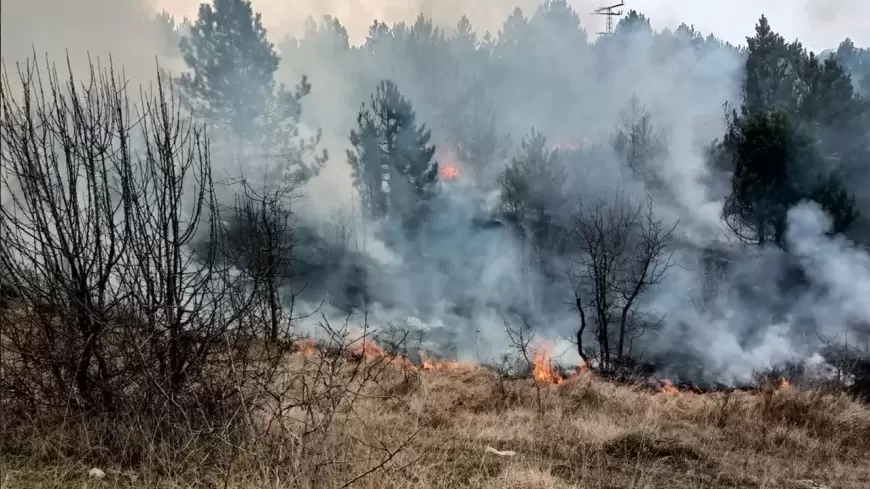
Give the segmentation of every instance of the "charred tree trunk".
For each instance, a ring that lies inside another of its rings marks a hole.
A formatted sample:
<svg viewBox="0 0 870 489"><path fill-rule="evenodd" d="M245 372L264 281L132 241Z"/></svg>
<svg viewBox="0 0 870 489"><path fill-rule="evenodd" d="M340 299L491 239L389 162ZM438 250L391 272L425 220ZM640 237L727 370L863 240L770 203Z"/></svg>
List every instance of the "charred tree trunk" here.
<svg viewBox="0 0 870 489"><path fill-rule="evenodd" d="M579 330L577 331L576 338L578 348L578 352L587 369L590 365L589 359L585 351L583 344L583 338L587 325L586 315L579 297L577 297L575 303L580 316L581 321Z"/></svg>

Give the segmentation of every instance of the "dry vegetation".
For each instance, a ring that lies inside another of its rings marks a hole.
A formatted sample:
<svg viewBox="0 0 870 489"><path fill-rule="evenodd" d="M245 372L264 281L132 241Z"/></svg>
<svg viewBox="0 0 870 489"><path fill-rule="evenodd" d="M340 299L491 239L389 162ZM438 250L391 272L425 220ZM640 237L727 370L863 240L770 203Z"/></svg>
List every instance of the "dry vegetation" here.
<svg viewBox="0 0 870 489"><path fill-rule="evenodd" d="M319 345L298 338L294 293L283 294L295 243L287 188L261 193L242 185L229 209L217 199L206 133L182 115L173 90L160 82L132 109L122 82L110 71L94 71L84 84L62 78L48 65L43 75L30 63L18 72L21 91L5 72L0 77L3 162L0 185L13 202L0 209L0 414L1 487L98 488L488 488L806 487L863 488L870 486L870 409L840 392L770 386L751 392L696 394L617 385L586 372L563 380L526 329L505 327L517 354L496 369L430 361L420 369L407 361L407 334L395 330L377 346L364 318L360 331L323 322ZM669 262L661 247L670 233L639 206L611 214L593 211L587 240L591 256L631 255L624 229L638 218L648 223L639 245L642 268L587 262L581 271L605 286L595 304L577 303L580 320L607 337L606 317L619 309L607 294L630 297L656 281ZM623 367L628 357L622 346L638 330L632 321L644 312L624 304L615 353L598 364ZM232 233L224 217L244 223Z"/></svg>
<svg viewBox="0 0 870 489"><path fill-rule="evenodd" d="M180 422L171 432L157 431L145 421L73 420L43 428L37 423L19 427L3 438L4 487L201 487L518 488L640 488L653 487L740 488L806 487L863 488L870 484L870 409L843 394L807 391L791 387L716 394L668 393L612 384L584 372L557 385L543 383L543 416L539 412L533 379L506 380L489 369L461 366L421 371L391 356L362 355L369 350L358 343L352 347L331 346L327 355L305 347L288 357L281 394L252 412L242 407L228 425L193 431ZM87 475L93 466L105 471L103 479Z"/></svg>

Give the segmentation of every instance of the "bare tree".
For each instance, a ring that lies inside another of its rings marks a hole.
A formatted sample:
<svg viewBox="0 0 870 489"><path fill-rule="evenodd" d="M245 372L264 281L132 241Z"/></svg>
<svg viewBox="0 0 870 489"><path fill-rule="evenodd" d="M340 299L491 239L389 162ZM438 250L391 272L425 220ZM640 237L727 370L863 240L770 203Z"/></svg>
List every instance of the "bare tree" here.
<svg viewBox="0 0 870 489"><path fill-rule="evenodd" d="M229 232L225 250L229 263L243 270L255 299L255 309L261 311L268 327L266 334L272 343L277 342L284 328L292 317L299 291L294 291L292 281L294 277L293 252L297 244L294 215L292 211L293 188L288 186L272 186L265 182L259 189L255 189L248 180L242 180L239 184L241 190L237 193L233 210L233 224Z"/></svg>
<svg viewBox="0 0 870 489"><path fill-rule="evenodd" d="M32 399L50 403L59 399L52 395L62 391L69 400L89 410L113 411L117 408L112 383L117 370L107 357L105 339L111 315L122 299L117 283L118 265L131 239L117 223L123 222L127 209L117 202L127 199L126 189L115 186L115 175L132 170L129 109L122 103L123 89L112 72L91 70L89 78L81 86L71 78L64 82L50 66L45 78L33 61L19 67L20 95L14 91L4 64L0 92L2 115L2 194L3 245L0 249L0 268L4 273L4 281L20 295L23 302L34 312L28 324L4 331L10 349L21 353L20 362L6 364L5 387Z"/></svg>
<svg viewBox="0 0 870 489"><path fill-rule="evenodd" d="M676 225L668 228L656 217L654 203L648 196L644 202L632 202L619 192L611 203L602 198L592 207L581 206L575 216L571 239L578 256L568 273L581 323L577 336L578 350L584 361L590 366L591 357L595 356L601 371L612 372L625 365L631 354L633 340L643 334L646 328L659 322L661 318L655 311L643 308L640 299L653 286L662 282L671 266L672 253L669 248ZM598 348L589 348L584 345L583 337L590 322Z"/></svg>
<svg viewBox="0 0 870 489"><path fill-rule="evenodd" d="M524 369L532 376L536 393L536 397L537 409L540 416L543 416L543 402L541 390L538 379L534 375L534 362L532 348L532 343L534 339L534 331L529 328L525 321L523 325L517 328L511 326L507 319L503 318L504 327L512 348L519 357Z"/></svg>
<svg viewBox="0 0 870 489"><path fill-rule="evenodd" d="M142 92L140 105L129 104L124 80L109 70L93 69L85 84L59 75L50 63L42 73L30 62L19 69L20 86L11 84L4 68L0 90L0 140L2 205L0 211L2 299L14 292L13 309L0 311L0 409L3 413L0 437L47 427L60 441L75 440L56 449L91 457L98 451L71 433L85 433L98 440L100 456L127 464L158 452L172 459L186 459L196 452L197 460L230 465L242 453L289 468L295 480L314 479L329 462L324 443L338 444L347 439L337 427L356 412L353 404L369 395L389 395L377 382L383 371L403 365L394 354L367 355L368 323L359 338L351 338L347 327L335 331L324 321L329 344L314 360L294 361L290 341L264 345L263 336L276 334L273 324L265 331L258 306L287 253L271 254L293 246L291 216L274 193L242 193L237 211L254 226L248 247L254 250L252 272L242 271L225 257L233 249L215 198L207 137L178 107L173 89L159 76L154 90ZM344 487L387 467L417 434L377 438L377 459L360 472L343 471Z"/></svg>
<svg viewBox="0 0 870 489"><path fill-rule="evenodd" d="M33 62L19 68L20 96L4 71L2 81L2 188L7 199L1 209L4 236L0 264L10 285L21 297L20 317L4 330L3 368L10 372L2 381L3 392L31 408L79 408L86 412L122 412L196 405L202 407L200 395L213 390L222 380L207 373L225 336L244 337L244 331L233 324L245 313L249 303L226 270L217 263L215 247L198 254L192 245L206 235L211 242L222 243L223 233L214 195L207 137L179 109L173 91L159 76L155 90L142 93L140 106L131 108L124 80L109 69L93 68L83 85L73 78L71 66L65 81L51 64L42 72Z"/></svg>

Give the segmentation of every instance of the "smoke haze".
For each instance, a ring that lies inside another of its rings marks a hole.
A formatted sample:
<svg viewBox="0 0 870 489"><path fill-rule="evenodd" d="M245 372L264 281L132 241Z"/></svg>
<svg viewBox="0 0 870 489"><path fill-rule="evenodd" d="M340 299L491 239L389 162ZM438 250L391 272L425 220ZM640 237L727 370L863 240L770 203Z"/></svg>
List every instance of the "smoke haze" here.
<svg viewBox="0 0 870 489"><path fill-rule="evenodd" d="M607 2L569 1L585 31L572 31L576 38L552 40L553 54L527 53L505 61L503 68L514 76L484 87L485 98L493 107L496 132L511 138L508 156L516 155L517 144L534 126L555 142L582 139L592 156L565 154L572 192L590 202L619 190L634 198L655 195L661 220L678 226L679 245L669 279L645 298L645 305L666 315L660 330L651 332L642 348L653 357L680 357L671 374L732 382L745 381L755 368L816 355L823 341L869 321L870 269L868 253L842 238L827 238L827 216L809 203L790 212L788 240L813 284L797 291L781 286L790 266L779 251L767 250L754 254L729 253L731 268L710 308L697 307L705 280L705 251L725 252L728 236L720 221L726 182L706 161L707 144L724 134L723 103L739 101L743 58L735 48L713 48L702 53L678 41L665 58L647 31L630 34L628 45L603 60L591 48L604 21L589 12ZM414 23L420 13L452 33L461 14L467 14L479 37L487 30L496 38L516 5L528 19L534 16L537 0L424 1L252 0L282 57L279 80L291 86L306 74L314 89L303 105L305 130L321 129L331 157L321 175L309 184L300 211L325 242L352 250L354 263L365 268L372 323L412 324L429 333L428 347L464 360L492 360L507 344L502 316L513 313L529 319L539 335L555 341L565 363L576 364L580 358L568 341L579 325L565 276L550 280L530 266L524 243L508 225L479 226L496 214L492 202L499 192L493 181L477 187L462 181L447 188L434 205L435 212L426 243L404 241L400 231L381 232L358 216L345 153L357 112L381 78L393 78L413 103L419 119L432 129L442 162L451 146L451 114L420 88L408 58L354 60L351 49L329 51L306 34L305 19L331 14L346 27L350 45L363 44L373 21ZM184 68L177 53L166 47L166 35L152 18L155 11L166 10L179 19L196 16L196 0L88 0L80 2L49 0L3 0L2 54L7 66L36 52L58 57L66 48L79 64L85 52L104 58L110 53L136 84L152 78L155 57L176 73ZM859 45L870 45L870 2L783 0L719 2L640 0L628 4L650 18L653 28L675 28L682 22L734 44L744 44L762 12L786 39L800 38L813 50L833 48L848 35ZM668 154L654 162L647 179L627 171L609 149L609 138L633 96L653 114L654 124L667 134ZM337 273L312 276L311 304L319 303L317 294L341 288L348 269L343 263ZM450 90L462 82L448 66L432 65L425 76L444 75L444 99L455 96ZM337 210L354 229L352 240L342 242L328 231ZM550 98L547 89L565 82L572 97ZM594 73L603 62L609 63L605 80ZM334 319L341 316L338 298L332 296ZM543 78L553 85L532 91ZM503 158L491 164L500 171L507 162Z"/></svg>
<svg viewBox="0 0 870 489"><path fill-rule="evenodd" d="M761 14L766 14L786 39L799 38L812 48L820 50L833 47L842 40L841 33L848 31L858 45L870 45L870 36L865 21L870 13L870 3L842 0L735 0L728 2L703 2L688 0L633 0L623 9L634 9L647 15L655 28L674 28L682 22L707 32L715 32L718 37L734 44L743 43ZM276 0L253 0L254 9L263 13L267 26L283 34L300 28L308 16L319 17L327 13L342 20L354 44L363 41L372 19L378 19L389 24L396 22L412 22L421 13L441 24L451 26L461 14L467 15L480 32L487 30L495 34L516 5L529 12L539 4L534 0L483 0L472 2L457 0L368 0L356 2L341 0L298 0L291 2ZM591 0L572 0L568 3L578 12L584 25L592 32L604 29L603 19L589 13L597 8L616 3ZM164 9L180 17L194 17L199 2L195 0L152 0L155 9Z"/></svg>

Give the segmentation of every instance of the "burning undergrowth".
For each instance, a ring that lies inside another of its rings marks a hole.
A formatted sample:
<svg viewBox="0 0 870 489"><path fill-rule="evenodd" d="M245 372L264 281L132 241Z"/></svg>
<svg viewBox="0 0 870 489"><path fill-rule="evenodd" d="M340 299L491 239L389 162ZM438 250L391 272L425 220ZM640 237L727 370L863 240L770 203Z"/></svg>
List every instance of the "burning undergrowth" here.
<svg viewBox="0 0 870 489"><path fill-rule="evenodd" d="M785 377L772 377L771 372L759 373L753 382L739 385L729 385L720 383L702 384L687 382L675 382L670 379L653 375L645 376L617 376L591 372L585 364L569 368L554 361L552 344L542 341L529 349L531 355L527 361L521 353L510 359L505 357L501 365L481 364L475 362L442 359L422 349L410 354L405 347L397 348L395 344L384 348L374 335L360 334L344 351L330 350L328 346L309 339L298 340L293 349L295 355L303 358L342 355L352 362L381 364L396 371L417 374L434 373L476 377L487 379L501 378L504 382L531 381L534 385L549 388L570 385L569 390L575 388L577 383L587 382L591 379L629 387L637 390L664 395L696 395L741 392L754 394L792 390L792 381Z"/></svg>
<svg viewBox="0 0 870 489"><path fill-rule="evenodd" d="M829 324L822 313L838 300L853 300L848 290L840 290L838 297L829 296L833 286L809 259L791 256L779 250L766 249L739 256L716 244L695 242L684 227L671 241L655 244L672 248L659 258L667 270L655 286L649 286L626 311L624 327L619 321L623 290L631 281L630 269L609 272L607 298L596 306L595 259L556 238L569 234L575 237L584 229L567 227L577 215L554 213L548 231L556 243L539 241L541 229L528 225L520 211L509 207L511 186L489 194L473 183L460 162L450 157L439 168L440 191L428 204L428 214L413 231L387 219L372 223L365 236L367 250L354 249L350 242L333 243L325 237L299 247L298 253L313 259L297 264L300 299L319 305L326 294L328 306L343 314L370 311L377 322L399 324L413 320L415 330L428 337L423 349L428 357L460 362L492 363L511 347L502 327L504 317L519 318L540 338L558 342L558 362L573 371L592 367L600 372L615 371L637 384L665 377L682 391L704 392L753 388L753 371L798 361L816 370L818 380L835 378L845 386L853 384L852 374L836 358L844 343L840 335L859 346L862 309L851 302L851 315L839 314ZM529 352L529 359L545 383L558 383L566 376L553 366L552 354ZM800 251L811 258L807 243L829 240L823 232L794 230L791 234ZM658 208L628 208L632 211L649 211L648 229L668 229L653 210L665 216L674 211L667 203ZM602 224L621 217L607 210L611 202L606 199L598 215L594 209L586 216ZM793 222L824 218L811 205L793 210ZM840 241L844 260L861 264L863 253ZM562 339L575 339L583 320L587 321L580 350ZM424 365L416 350L407 353L413 364ZM316 262L321 255L334 262L328 267L319 267ZM308 245L333 249L325 252L312 252ZM586 318L567 304L581 304ZM353 271L352 280L343 272L324 279L337 270ZM630 263L635 259L626 251L623 262ZM626 202L644 203L628 194ZM626 246L639 246L626 235ZM631 192L649 191L641 186ZM786 377L804 377L801 372ZM619 346L623 334L626 346Z"/></svg>

